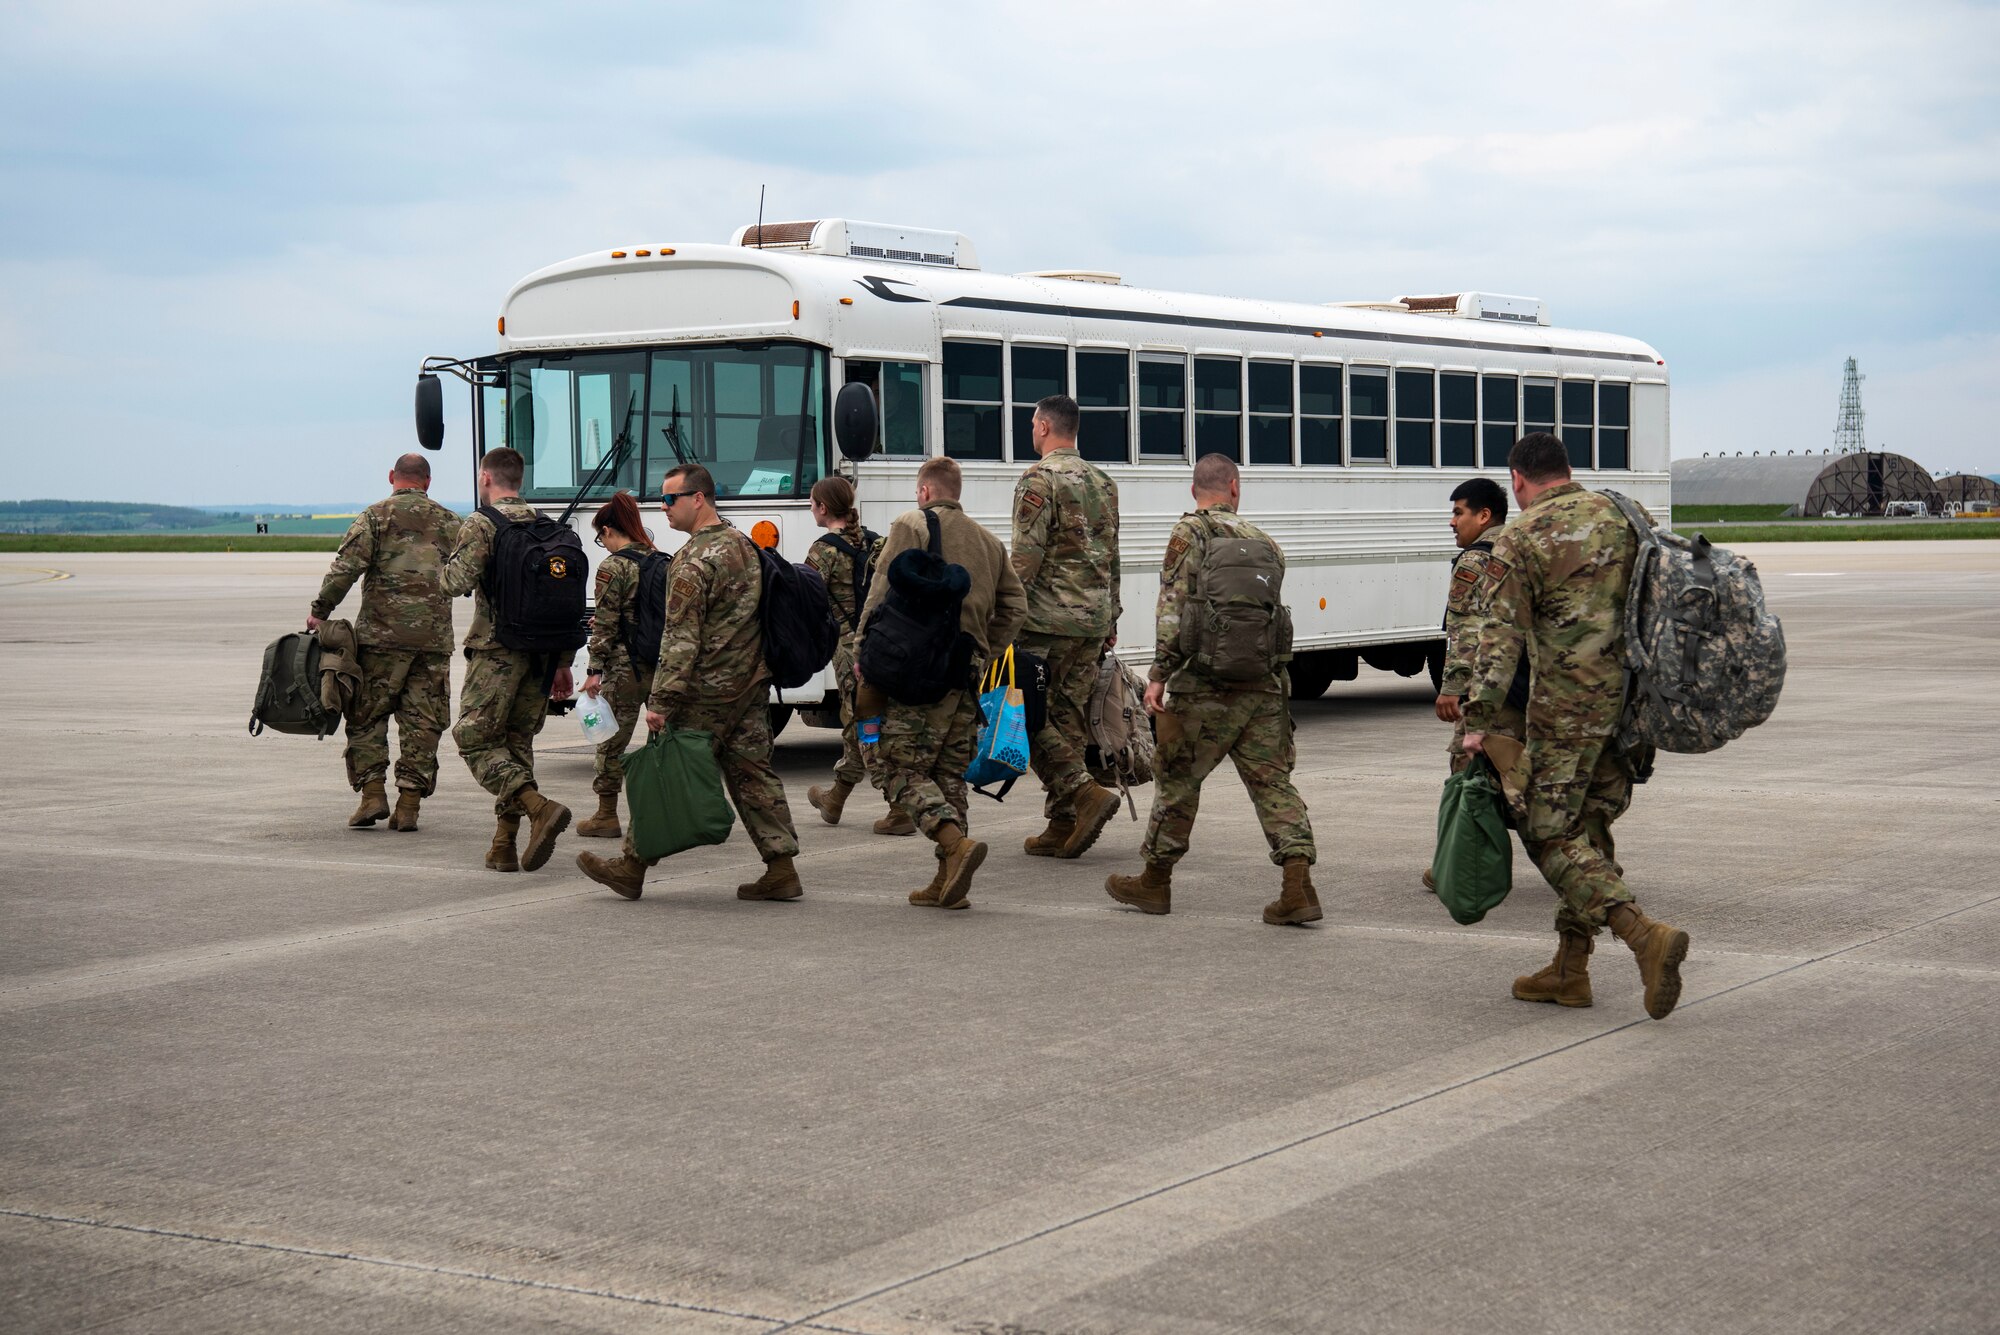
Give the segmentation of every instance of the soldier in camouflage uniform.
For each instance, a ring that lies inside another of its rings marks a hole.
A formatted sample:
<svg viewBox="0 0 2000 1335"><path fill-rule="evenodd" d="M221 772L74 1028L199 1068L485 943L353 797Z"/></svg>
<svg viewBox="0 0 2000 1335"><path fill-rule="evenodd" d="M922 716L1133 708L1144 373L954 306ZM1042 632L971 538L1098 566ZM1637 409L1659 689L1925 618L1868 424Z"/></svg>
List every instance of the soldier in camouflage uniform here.
<svg viewBox="0 0 2000 1335"><path fill-rule="evenodd" d="M1240 478L1235 462L1217 453L1198 459L1191 488L1197 509L1177 522L1167 545L1157 606L1156 653L1145 694L1146 708L1156 718L1155 796L1142 850L1146 865L1139 876L1109 876L1105 888L1114 899L1155 915L1170 913L1172 867L1187 853L1203 780L1225 759L1232 760L1250 795L1273 862L1283 870L1281 896L1263 909L1265 923L1300 925L1323 917L1309 869L1316 860L1316 847L1305 805L1290 777L1295 757L1287 672L1275 657L1265 678L1249 682L1210 680L1190 661L1181 633L1210 542L1224 538L1248 539L1270 545L1282 572L1283 554L1266 534L1239 516Z"/></svg>
<svg viewBox="0 0 2000 1335"><path fill-rule="evenodd" d="M867 573L878 566L883 538L864 527L857 512L853 487L845 477L828 476L813 486L810 501L815 522L829 530L809 547L805 562L822 576L842 631L832 662L839 702L843 747L831 787L811 786L806 796L827 824L839 824L848 796L870 774L857 736L854 669L858 650L861 605L867 598ZM914 835L915 827L901 809L892 804L888 812L873 824L876 834Z"/></svg>
<svg viewBox="0 0 2000 1335"><path fill-rule="evenodd" d="M763 575L756 545L715 511L713 476L700 465L685 465L665 475L661 503L674 530L690 535L676 556L668 593L660 656L647 703L647 726L656 732L670 727L711 733L726 790L766 867L762 877L738 887L739 900L792 900L804 894L793 862L799 846L782 782L772 768L768 703L770 674L764 660L760 608ZM621 856L613 860L582 852L575 861L584 874L629 899L639 898L651 860L639 857L628 827Z"/></svg>
<svg viewBox="0 0 2000 1335"><path fill-rule="evenodd" d="M909 895L911 905L966 909L972 876L984 859L988 846L970 838L966 770L972 758L980 725L978 693L967 684L929 705L906 705L890 699L884 712L876 766L886 795L935 844L936 864L932 880ZM900 553L929 547L928 511L938 519L942 559L965 568L970 584L960 608L959 629L975 641L974 673L992 652L1010 643L1026 612L1026 596L1003 545L961 508L962 473L955 459L937 457L926 460L917 474L917 509L900 516L888 531L863 613L863 624L888 595L887 568Z"/></svg>
<svg viewBox="0 0 2000 1335"><path fill-rule="evenodd" d="M1549 433L1534 433L1516 443L1509 460L1519 517L1501 531L1485 561L1478 597L1485 614L1474 662L1474 683L1464 708L1466 753L1482 754L1488 732L1497 726L1518 664L1525 654L1532 674L1527 709L1527 798L1517 826L1526 851L1563 900L1555 921L1560 941L1554 961L1538 973L1515 979L1513 994L1518 999L1575 1006L1592 1004L1587 965L1596 932L1606 924L1637 956L1648 1015L1664 1019L1678 1001L1688 933L1647 917L1633 901L1614 856L1609 826L1629 805L1633 784L1631 760L1613 743L1623 700L1625 607L1638 540L1612 501L1573 482L1563 442Z"/></svg>
<svg viewBox="0 0 2000 1335"><path fill-rule="evenodd" d="M1048 670L1046 724L1030 741L1030 765L1045 789L1046 828L1024 845L1030 855L1076 858L1090 847L1121 804L1118 796L1095 783L1086 768L1087 714L1103 654L1114 646L1121 609L1118 492L1114 480L1076 452L1079 407L1067 395L1054 395L1039 401L1032 419L1034 447L1041 459L1025 471L1014 491L1011 563L1027 592L1027 618L1017 646L1044 659Z"/></svg>
<svg viewBox="0 0 2000 1335"><path fill-rule="evenodd" d="M388 477L393 493L358 515L344 538L308 616L307 629L315 630L330 617L357 579L363 580L362 605L355 627L362 681L347 717L345 760L349 782L362 798L348 825L368 828L386 816L390 830L416 831L420 801L436 790L438 744L450 714L451 605L440 581L444 562L457 534L459 517L427 496L432 471L423 455L412 453L400 457ZM395 716L400 741L396 773L399 795L393 814L387 804L388 722Z"/></svg>
<svg viewBox="0 0 2000 1335"><path fill-rule="evenodd" d="M618 798L623 789L625 753L642 711L647 687L624 642L640 593L641 561L655 552L633 497L620 491L592 517L598 542L608 552L595 573L592 631L588 645L588 671L584 693L605 699L618 726L616 733L596 747L592 787L598 798L598 812L577 823L577 833L584 837L619 838L624 834L618 818Z"/></svg>
<svg viewBox="0 0 2000 1335"><path fill-rule="evenodd" d="M467 665L453 738L476 780L495 797L496 831L484 865L497 872L535 871L546 863L558 835L570 824L570 809L540 795L534 772L533 740L545 721L549 698L567 698L573 689L567 662L551 670L547 657L506 649L496 634L492 609L484 587L497 533L489 517L476 512L464 520L443 577L447 594L475 598L475 616L463 644ZM503 446L482 455L479 477L480 499L512 522L533 520L535 509L518 496L526 465L518 452ZM517 853L516 842L523 816L531 823L528 840Z"/></svg>
<svg viewBox="0 0 2000 1335"><path fill-rule="evenodd" d="M1440 720L1454 725L1447 749L1451 774L1460 772L1469 761L1461 746L1465 730L1462 712L1463 699L1472 686L1474 658L1482 617L1476 604L1486 556L1492 551L1494 531L1507 520L1508 503L1505 491L1489 478L1468 479L1451 493L1452 512L1449 522L1459 551L1453 560L1443 625L1446 645L1444 665L1434 711ZM1492 730L1518 741L1524 739L1527 674L1524 664ZM1422 877L1424 887L1435 894L1433 873L1427 868Z"/></svg>

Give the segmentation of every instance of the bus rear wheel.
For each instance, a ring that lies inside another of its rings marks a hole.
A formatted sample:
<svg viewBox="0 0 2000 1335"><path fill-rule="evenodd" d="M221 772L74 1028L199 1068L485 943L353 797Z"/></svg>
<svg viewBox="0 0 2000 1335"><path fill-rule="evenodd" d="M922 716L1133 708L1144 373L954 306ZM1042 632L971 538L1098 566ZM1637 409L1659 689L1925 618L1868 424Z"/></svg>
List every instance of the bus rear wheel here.
<svg viewBox="0 0 2000 1335"><path fill-rule="evenodd" d="M769 730L773 740L780 734L793 716L793 706L780 703L773 703L768 706Z"/></svg>

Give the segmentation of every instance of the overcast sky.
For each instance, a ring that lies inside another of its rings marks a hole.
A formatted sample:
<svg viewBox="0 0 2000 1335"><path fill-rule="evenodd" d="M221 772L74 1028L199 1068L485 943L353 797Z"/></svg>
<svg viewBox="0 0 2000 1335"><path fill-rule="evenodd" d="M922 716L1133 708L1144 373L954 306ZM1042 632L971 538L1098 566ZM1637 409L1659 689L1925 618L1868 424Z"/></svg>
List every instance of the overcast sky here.
<svg viewBox="0 0 2000 1335"><path fill-rule="evenodd" d="M622 243L725 240L769 185L769 218L844 216L964 231L989 269L1113 268L1135 285L1318 302L1477 288L1544 297L1557 324L1627 333L1656 345L1674 373L1674 451L1821 449L1831 442L1843 358L1861 359L1870 444L1909 453L1932 470L2000 470L2000 9L1960 4L1132 4L633 4L15 3L0 43L0 495L229 503L365 501L411 439L410 386L422 355L487 351L500 298L517 277L556 260ZM446 473L440 496L469 495L469 479Z"/></svg>

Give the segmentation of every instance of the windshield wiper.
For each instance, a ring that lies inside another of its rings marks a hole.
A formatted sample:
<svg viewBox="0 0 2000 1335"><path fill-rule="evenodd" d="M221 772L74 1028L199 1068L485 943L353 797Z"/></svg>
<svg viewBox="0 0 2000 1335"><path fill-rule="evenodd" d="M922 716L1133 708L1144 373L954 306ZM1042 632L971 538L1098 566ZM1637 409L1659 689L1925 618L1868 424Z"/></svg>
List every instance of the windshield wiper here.
<svg viewBox="0 0 2000 1335"><path fill-rule="evenodd" d="M614 441L612 449L596 466L579 489L558 521L567 526L587 495L594 490L607 470L614 473L635 443L631 431L633 418L636 414L638 391L634 389L628 402L628 411L624 423Z"/></svg>

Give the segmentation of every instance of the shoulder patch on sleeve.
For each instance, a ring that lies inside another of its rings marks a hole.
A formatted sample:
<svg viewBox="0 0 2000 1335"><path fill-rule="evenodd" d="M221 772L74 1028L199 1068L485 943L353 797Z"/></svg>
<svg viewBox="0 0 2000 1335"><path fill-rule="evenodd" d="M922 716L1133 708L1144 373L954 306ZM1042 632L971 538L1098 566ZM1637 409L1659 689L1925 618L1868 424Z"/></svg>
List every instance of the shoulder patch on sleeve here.
<svg viewBox="0 0 2000 1335"><path fill-rule="evenodd" d="M1510 563L1496 556L1488 555L1483 564L1484 573L1490 579L1497 581L1505 578L1511 571L1512 567Z"/></svg>
<svg viewBox="0 0 2000 1335"><path fill-rule="evenodd" d="M701 592L700 583L693 570L686 564L676 563L681 566L671 581L669 603L681 604L698 600Z"/></svg>
<svg viewBox="0 0 2000 1335"><path fill-rule="evenodd" d="M1480 575L1469 565L1459 565L1455 570L1454 579L1467 584L1477 584Z"/></svg>
<svg viewBox="0 0 2000 1335"><path fill-rule="evenodd" d="M1188 538L1176 530L1167 545L1164 561L1164 569L1169 572L1175 571L1190 546Z"/></svg>
<svg viewBox="0 0 2000 1335"><path fill-rule="evenodd" d="M1047 502L1047 497L1037 490L1031 488L1022 490L1016 519L1023 524L1032 522Z"/></svg>

